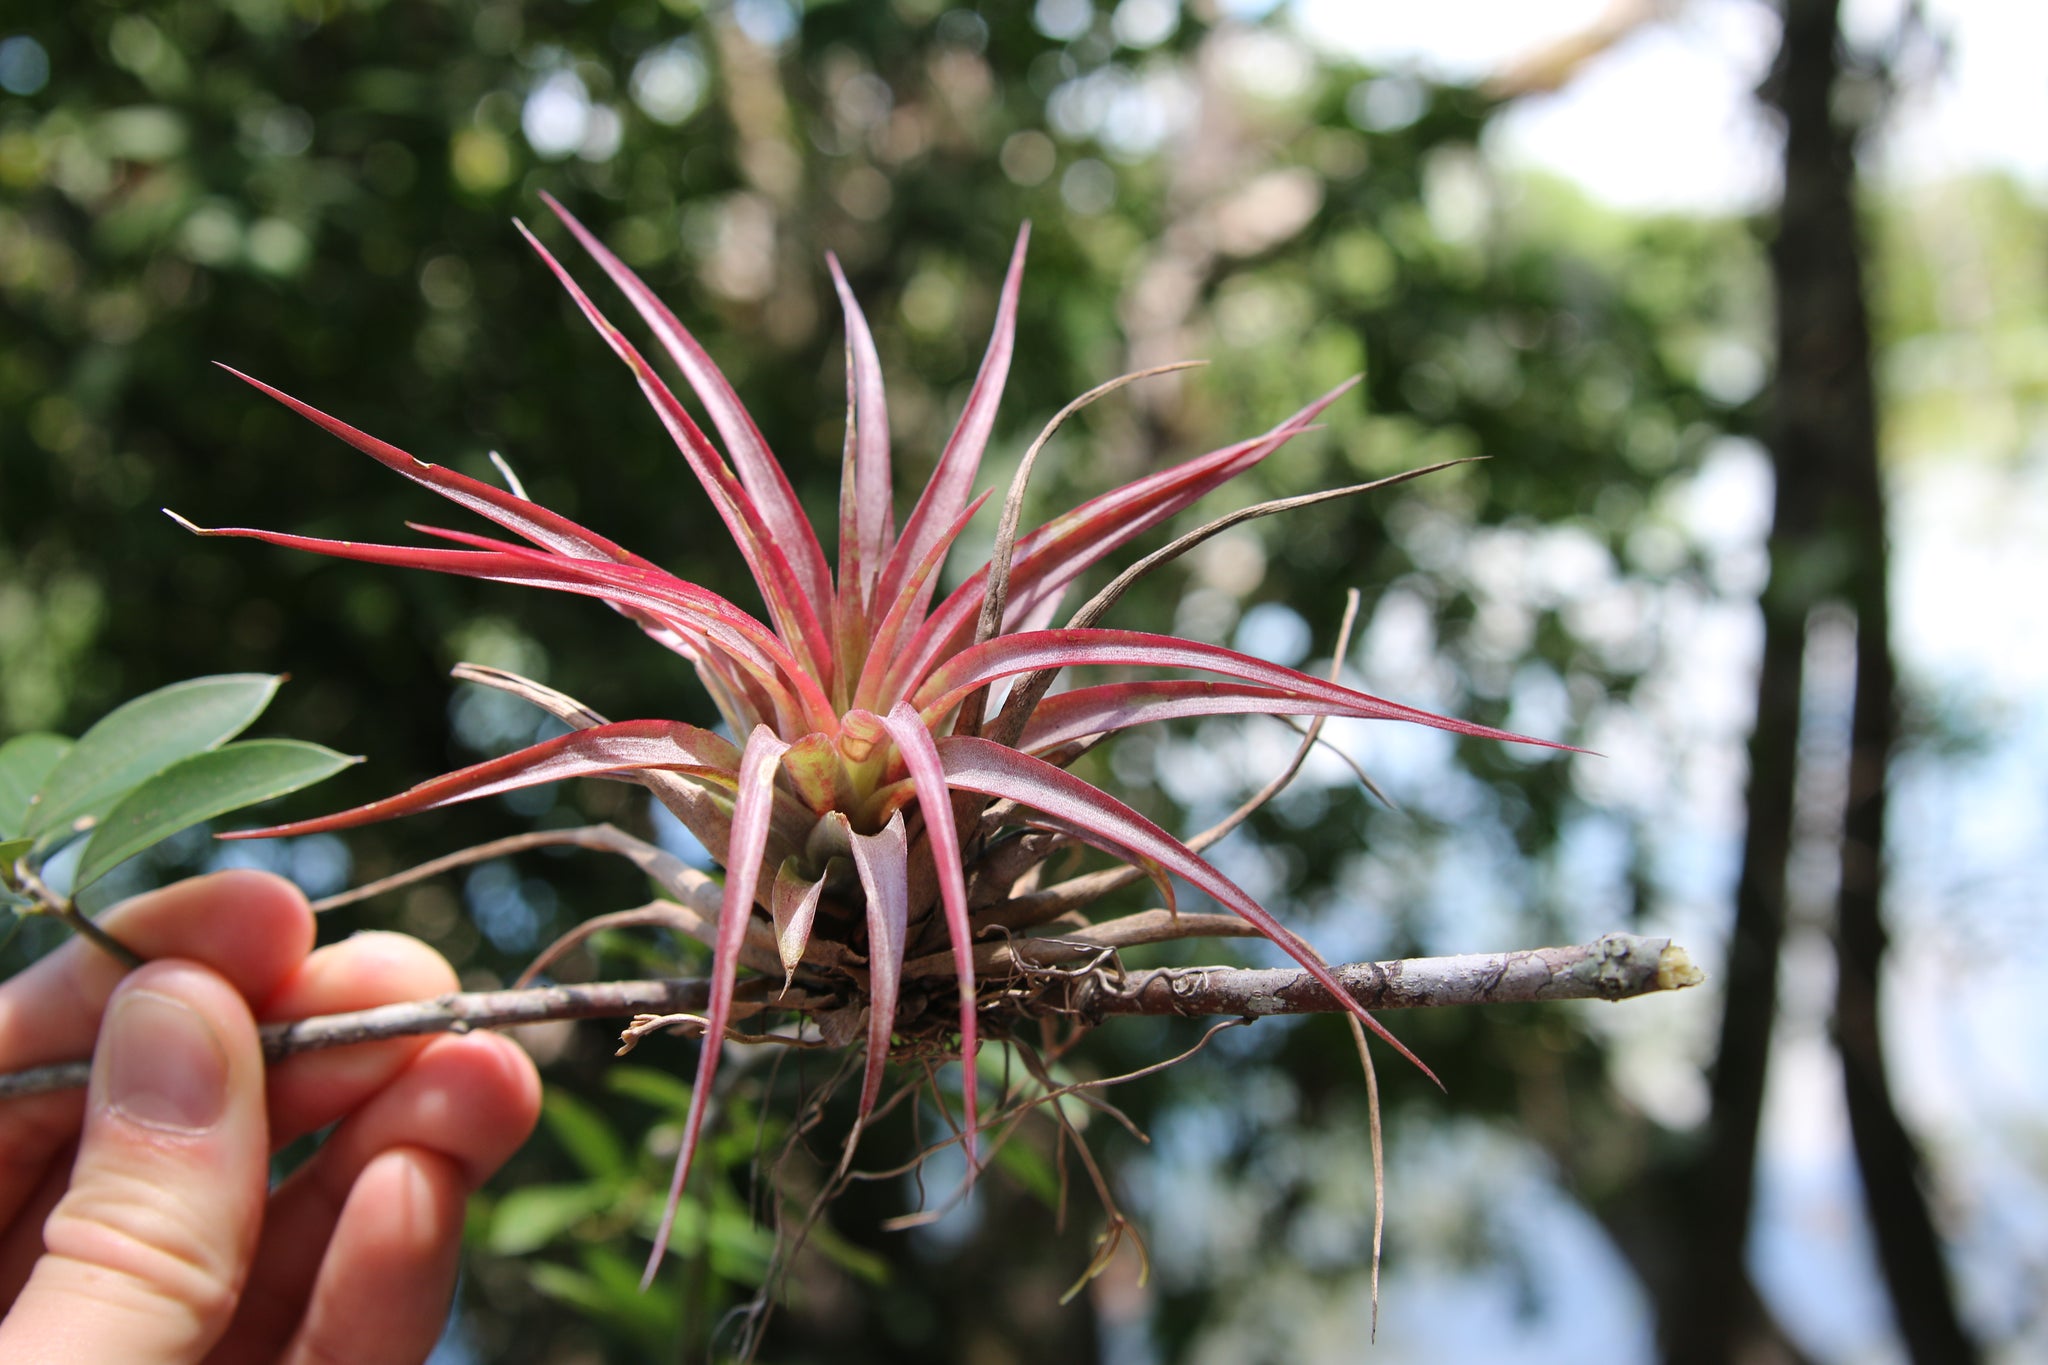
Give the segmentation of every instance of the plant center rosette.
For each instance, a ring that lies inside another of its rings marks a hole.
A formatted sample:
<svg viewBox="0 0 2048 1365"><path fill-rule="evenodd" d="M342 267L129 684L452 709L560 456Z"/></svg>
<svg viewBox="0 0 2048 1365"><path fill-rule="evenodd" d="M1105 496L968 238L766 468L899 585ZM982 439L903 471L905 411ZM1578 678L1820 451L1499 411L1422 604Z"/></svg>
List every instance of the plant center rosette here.
<svg viewBox="0 0 2048 1365"><path fill-rule="evenodd" d="M724 447L721 451L646 359L522 224L519 229L636 380L745 558L765 608L759 616L510 491L431 465L247 376L251 384L365 454L520 539L418 526L443 547L388 546L237 528L193 531L598 598L692 665L724 720L726 734L660 718L608 723L562 698L573 732L333 816L247 833L251 838L334 830L571 777L608 777L646 784L723 866L703 1046L656 1260L698 1142L743 968L753 989L834 1001L838 1018L865 1016L860 1119L874 1111L892 1047L959 1055L964 1132L978 1129L975 1057L980 1036L1010 1020L1008 935L1072 914L1113 887L1149 875L1173 911L1173 878L1183 878L1296 959L1340 1000L1351 1001L1314 950L1188 845L1066 768L1102 736L1145 723L1225 713L1363 718L1423 724L1470 736L1547 744L1412 708L1212 644L1094 624L1134 575L1182 551L1226 522L1186 535L1120 577L1062 626L1052 625L1064 592L1090 566L1274 453L1352 385L1339 386L1265 433L1131 481L1020 535L1015 524L1030 456L1011 491L994 556L935 605L940 567L955 539L988 497L971 494L1011 360L1028 229L1019 236L1002 289L992 338L959 421L906 521L896 526L886 403L874 341L836 260L827 259L846 318L849 392L835 566L752 419L715 363L646 285L564 208L548 204L624 295L693 391ZM1044 858L1076 842L1110 852L1124 867L1040 886ZM1100 665L1196 675L1048 688L1063 670ZM958 992L904 988L929 976L952 982ZM1413 1057L1354 1001L1361 1022Z"/></svg>

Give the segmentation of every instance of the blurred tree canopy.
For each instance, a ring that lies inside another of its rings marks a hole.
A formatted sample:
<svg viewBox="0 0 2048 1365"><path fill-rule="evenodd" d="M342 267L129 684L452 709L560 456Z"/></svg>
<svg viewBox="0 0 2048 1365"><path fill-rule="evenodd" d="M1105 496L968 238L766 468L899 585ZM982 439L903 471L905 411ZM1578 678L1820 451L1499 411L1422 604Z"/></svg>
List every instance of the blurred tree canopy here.
<svg viewBox="0 0 2048 1365"><path fill-rule="evenodd" d="M1331 503L1231 532L1131 594L1115 621L1160 624L1304 667L1331 649L1347 586L1367 593L1353 677L1392 697L1606 751L1565 761L1340 723L1326 732L1389 789L1390 811L1324 760L1216 858L1334 959L1503 948L1618 929L1719 926L1717 902L1741 822L1714 756L1745 731L1743 707L1690 685L1702 639L1741 649L1763 572L1761 529L1716 522L1711 495L1752 486L1768 317L1761 253L1744 224L1616 219L1550 182L1501 179L1477 153L1493 97L1334 61L1284 30L1165 0L1018 4L440 0L15 0L0 35L0 729L78 726L128 694L198 672L290 671L273 727L371 760L295 808L333 809L534 738L530 714L444 677L458 658L518 667L612 715L716 719L673 663L591 604L186 537L156 507L202 522L380 539L432 501L208 364L230 363L421 456L488 479L500 450L538 500L743 603L751 592L655 420L506 220L565 243L538 196L557 195L651 282L730 375L809 506L832 506L842 428L841 334L822 259L837 252L877 330L905 485L929 468L974 375L1011 238L1033 222L1017 356L986 480L1000 487L1038 425L1071 396L1120 371L1190 357L1208 367L1127 390L1067 428L1031 493L1035 520L1141 471L1236 440L1360 371L1363 394L1219 498L1251 503L1468 455L1488 458L1385 495ZM1152 1149L1097 1114L1087 1132L1154 1253L1149 1286L1125 1257L1065 1309L1103 1215L1077 1183L1059 1224L1054 1135L1027 1129L961 1212L922 1232L882 1230L923 1197L909 1178L861 1186L793 1262L768 1360L1298 1359L1360 1337L1371 1221L1358 1068L1335 1024L1266 1022L1116 1096ZM697 1359L770 1261L754 1159L794 1117L790 1074L736 1068L718 1161L656 1294L631 1291L687 1048L650 1044L625 1068L595 1025L539 1040L555 1062L547 1131L483 1200L456 1350L486 1360ZM1452 1092L1389 1069L1393 1269L1494 1266L1539 1335L1563 1310L1533 1237L1493 1213L1517 1189L1647 1267L1682 1230L1639 1227L1638 1179L1695 1144L1703 1092L1683 1013L1628 1039L1607 1015L1561 1008L1396 1021ZM626 869L539 854L342 914L430 939L476 983L500 981L568 923L642 898ZM649 818L614 790L589 783L358 832L223 852L187 839L126 883L252 858L327 892L520 827ZM1184 830L1228 810L1282 765L1295 737L1257 718L1134 737L1097 759L1139 804ZM1191 1044L1193 1025L1126 1020L1077 1054L1107 1076ZM878 1168L916 1150L907 1120L870 1138ZM612 941L584 973L632 970L646 946ZM1705 833L1665 825L1674 797L1706 803ZM1396 1343L1431 1339L1392 1299L1384 1328Z"/></svg>

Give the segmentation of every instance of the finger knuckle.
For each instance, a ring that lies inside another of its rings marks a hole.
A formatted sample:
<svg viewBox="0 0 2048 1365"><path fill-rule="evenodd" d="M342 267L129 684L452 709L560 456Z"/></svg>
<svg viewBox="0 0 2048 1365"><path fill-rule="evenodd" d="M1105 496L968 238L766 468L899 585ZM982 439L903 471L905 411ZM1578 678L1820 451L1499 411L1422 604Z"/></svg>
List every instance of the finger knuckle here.
<svg viewBox="0 0 2048 1365"><path fill-rule="evenodd" d="M190 1314L197 1329L206 1333L223 1327L232 1315L242 1287L242 1268L233 1248L222 1245L217 1219L145 1182L116 1179L75 1188L56 1206L45 1226L45 1252L97 1268L109 1275L110 1295L139 1295L177 1305Z"/></svg>

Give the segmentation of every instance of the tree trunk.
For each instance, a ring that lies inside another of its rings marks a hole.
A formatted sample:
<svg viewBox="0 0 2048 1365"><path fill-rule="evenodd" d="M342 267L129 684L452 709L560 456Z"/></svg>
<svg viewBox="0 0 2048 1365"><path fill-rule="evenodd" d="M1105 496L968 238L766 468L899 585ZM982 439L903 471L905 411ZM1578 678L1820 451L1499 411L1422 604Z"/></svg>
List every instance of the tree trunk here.
<svg viewBox="0 0 2048 1365"><path fill-rule="evenodd" d="M1764 595L1765 645L1750 752L1749 818L1731 947L1709 1143L1692 1187L1695 1236L1687 1248L1683 1303L1664 1323L1666 1360L1713 1365L1746 1358L1756 1306L1746 1295L1743 1259L1753 1201L1755 1160L1784 923L1786 861L1790 852L1804 637L1811 611L1823 601L1847 601L1857 621L1857 674L1837 905L1838 983L1836 1018L1851 1129L1875 1241L1902 1335L1916 1365L1971 1363L1979 1356L1957 1317L1940 1246L1921 1188L1918 1155L1892 1104L1883 1064L1877 991L1885 939L1881 919L1886 770L1895 735L1896 700L1888 624L1885 510L1877 458L1876 411L1855 199L1854 130L1837 126L1832 107L1840 71L1838 0L1787 0L1783 41L1770 92L1785 118L1784 199L1771 257L1777 317L1778 372L1769 445L1776 480L1770 583Z"/></svg>
<svg viewBox="0 0 2048 1365"><path fill-rule="evenodd" d="M1861 1174L1865 1206L1901 1334L1916 1365L1968 1365L1980 1356L1958 1317L1941 1244L1924 1195L1920 1157L1893 1104L1884 1065L1878 990L1886 941L1882 912L1886 771L1896 732L1895 673L1890 649L1885 585L1888 562L1881 521L1872 520L1858 555L1856 681L1848 790L1840 852L1840 881L1837 904L1837 986L1835 1024L1851 1132ZM1874 459L1867 479L1852 480L1848 491L1882 511Z"/></svg>
<svg viewBox="0 0 2048 1365"><path fill-rule="evenodd" d="M1923 1163L1893 1104L1884 1063L1878 993L1886 941L1883 908L1887 776L1897 730L1896 676L1889 631L1889 560L1858 230L1853 201L1854 174L1852 138L1827 126L1825 105L1805 114L1832 134L1828 142L1809 148L1816 243L1835 242L1833 251L1791 265L1810 273L1815 312L1797 342L1812 354L1804 361L1833 386L1825 407L1815 412L1834 445L1836 518L1848 568L1842 591L1853 611L1857 628L1855 689L1836 905L1837 973L1835 1032L1843 1069L1846 1105L1869 1220L1901 1334L1915 1365L1967 1365L1980 1357L1957 1314L1942 1248L1922 1187Z"/></svg>

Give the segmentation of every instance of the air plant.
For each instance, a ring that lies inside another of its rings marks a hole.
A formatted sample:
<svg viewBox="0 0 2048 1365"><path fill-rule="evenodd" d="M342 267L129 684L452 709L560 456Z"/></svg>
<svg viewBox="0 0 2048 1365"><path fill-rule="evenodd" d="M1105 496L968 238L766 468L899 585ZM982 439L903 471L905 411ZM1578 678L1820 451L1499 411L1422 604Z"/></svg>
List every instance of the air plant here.
<svg viewBox="0 0 2048 1365"><path fill-rule="evenodd" d="M847 327L848 405L835 566L735 390L673 313L583 225L551 199L547 202L650 328L723 439L722 454L654 368L522 223L520 230L638 383L743 554L766 609L763 618L530 501L507 469L509 491L427 463L243 374L241 378L372 458L529 543L419 526L453 548L376 545L245 529L202 530L353 559L595 596L694 666L731 735L667 719L610 722L536 684L498 678L579 728L347 812L251 833L285 835L334 830L575 776L640 781L696 835L724 869L700 1061L650 1273L661 1256L697 1145L743 967L865 1014L865 1064L855 1126L874 1112L894 1038L958 1053L970 1175L978 1120L975 1057L981 1036L1005 1021L975 966L983 938L1051 920L1138 876L1150 876L1173 912L1173 877L1186 879L1289 954L1403 1056L1414 1057L1342 989L1313 948L1183 841L1067 769L1101 736L1148 722L1218 714L1348 717L1417 723L1475 737L1545 743L1415 709L1215 645L1095 624L1134 578L1236 520L1393 481L1260 505L1187 534L1121 575L1061 627L1051 626L1065 590L1085 569L1277 451L1350 387L1342 384L1266 432L1132 481L1018 535L1023 486L1039 449L1068 412L1139 375L1110 382L1067 408L1026 455L1006 503L993 557L934 605L941 566L953 542L989 495L972 495L1011 359L1028 229L1019 234L1001 293L992 337L960 419L906 522L894 521L888 416L875 343L837 261L827 257ZM899 1016L907 957L937 958L957 985L957 1009ZM1124 867L1039 887L1042 860L1073 841L1110 852ZM1062 669L1132 666L1207 675L1048 689Z"/></svg>

